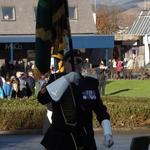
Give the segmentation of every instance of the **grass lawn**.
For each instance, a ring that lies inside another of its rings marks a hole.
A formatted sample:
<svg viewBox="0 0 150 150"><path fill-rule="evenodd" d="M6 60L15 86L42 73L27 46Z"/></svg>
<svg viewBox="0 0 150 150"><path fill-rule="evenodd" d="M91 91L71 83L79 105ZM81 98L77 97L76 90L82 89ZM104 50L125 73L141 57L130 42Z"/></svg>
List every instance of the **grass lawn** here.
<svg viewBox="0 0 150 150"><path fill-rule="evenodd" d="M112 81L107 81L105 92L105 93L108 97L109 95L112 96L117 96L134 97L150 97L150 80L110 80Z"/></svg>

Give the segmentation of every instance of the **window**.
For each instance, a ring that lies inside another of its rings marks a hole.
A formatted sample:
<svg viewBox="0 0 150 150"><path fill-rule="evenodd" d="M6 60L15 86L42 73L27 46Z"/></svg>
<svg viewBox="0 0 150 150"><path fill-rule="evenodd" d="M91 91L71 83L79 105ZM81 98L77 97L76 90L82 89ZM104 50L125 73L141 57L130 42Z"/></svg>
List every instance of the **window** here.
<svg viewBox="0 0 150 150"><path fill-rule="evenodd" d="M34 20L36 20L37 12L37 7L34 7Z"/></svg>
<svg viewBox="0 0 150 150"><path fill-rule="evenodd" d="M13 7L2 7L2 12L3 20L15 20L15 8Z"/></svg>
<svg viewBox="0 0 150 150"><path fill-rule="evenodd" d="M77 20L77 7L73 6L72 6L70 7L69 8L69 18L72 20Z"/></svg>

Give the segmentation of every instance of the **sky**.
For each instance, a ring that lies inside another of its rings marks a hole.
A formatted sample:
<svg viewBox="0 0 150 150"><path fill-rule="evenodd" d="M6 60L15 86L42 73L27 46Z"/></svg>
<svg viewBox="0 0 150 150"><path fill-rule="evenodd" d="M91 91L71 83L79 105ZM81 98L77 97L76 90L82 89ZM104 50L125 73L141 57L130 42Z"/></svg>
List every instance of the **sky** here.
<svg viewBox="0 0 150 150"><path fill-rule="evenodd" d="M106 4L117 4L122 5L128 3L134 3L138 2L147 1L145 0L92 0L90 1L95 2L96 1L97 3ZM148 1L150 0L147 0Z"/></svg>
<svg viewBox="0 0 150 150"><path fill-rule="evenodd" d="M93 3L97 2L95 3L99 4L108 5L116 5L126 8L126 7L128 8L131 7L129 8L134 7L135 4L136 6L136 3L140 2L149 1L150 1L150 0L89 0Z"/></svg>

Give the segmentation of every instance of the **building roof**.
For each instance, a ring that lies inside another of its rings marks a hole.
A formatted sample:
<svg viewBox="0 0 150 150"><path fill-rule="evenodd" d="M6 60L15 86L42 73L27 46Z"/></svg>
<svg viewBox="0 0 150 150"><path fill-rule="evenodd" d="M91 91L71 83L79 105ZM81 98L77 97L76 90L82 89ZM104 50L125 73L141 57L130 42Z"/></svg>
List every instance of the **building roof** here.
<svg viewBox="0 0 150 150"><path fill-rule="evenodd" d="M135 21L130 29L129 28L128 34L137 35L138 35L142 36L146 34L150 35L150 11L148 10L143 10L145 11L141 11L140 15L138 17Z"/></svg>
<svg viewBox="0 0 150 150"><path fill-rule="evenodd" d="M95 22L94 24L94 19L92 9L91 3L90 5L89 0L68 0L69 4L69 6L77 6L78 12L78 19L76 20L70 20L71 30L72 33L77 33L81 34L84 33L86 34L95 33L97 32Z"/></svg>
<svg viewBox="0 0 150 150"><path fill-rule="evenodd" d="M0 0L0 9L1 11L1 7L5 6L7 7L11 6L15 8L15 12L16 12L15 16L15 20L8 20L10 21L3 20L3 17L1 12L0 14L0 35L28 35L35 34L35 24L36 24L34 8L38 7L37 6L38 0L27 0L23 1L17 0L10 1L4 0ZM74 33L79 34L86 33L84 34L96 33L96 26L94 22L92 11L92 8L90 2L86 0L68 0L69 6L76 7L77 7L77 19L75 20L70 20L71 32Z"/></svg>

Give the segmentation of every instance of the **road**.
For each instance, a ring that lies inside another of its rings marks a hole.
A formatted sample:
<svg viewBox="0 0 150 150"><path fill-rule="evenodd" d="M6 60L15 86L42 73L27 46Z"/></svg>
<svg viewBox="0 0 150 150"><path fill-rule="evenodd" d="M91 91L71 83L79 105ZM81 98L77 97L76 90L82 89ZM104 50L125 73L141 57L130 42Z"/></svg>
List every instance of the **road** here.
<svg viewBox="0 0 150 150"><path fill-rule="evenodd" d="M40 145L40 141L41 141L43 135L38 133L32 133L28 134L30 133L26 134L0 134L0 150L44 150L44 148ZM146 129L148 130L134 131L114 131L113 137L114 135L114 141L115 143L113 147L109 149L110 150L130 150L130 145L133 137L141 136L145 135L146 137L147 135L150 136L150 129ZM108 149L103 146L103 136L101 131L96 131L95 134L96 141L98 149L99 150L108 150ZM150 148L148 149L150 150Z"/></svg>

